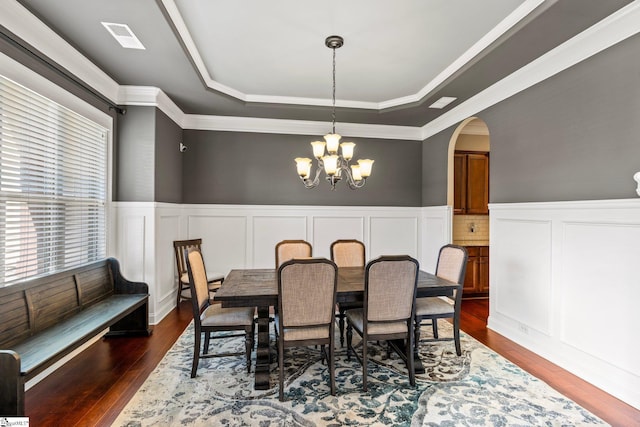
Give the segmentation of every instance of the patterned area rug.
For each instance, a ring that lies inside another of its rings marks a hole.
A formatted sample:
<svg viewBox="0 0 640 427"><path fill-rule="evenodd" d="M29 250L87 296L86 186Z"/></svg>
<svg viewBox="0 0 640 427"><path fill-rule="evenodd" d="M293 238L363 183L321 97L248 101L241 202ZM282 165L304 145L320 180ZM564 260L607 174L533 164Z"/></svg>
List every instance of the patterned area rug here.
<svg viewBox="0 0 640 427"><path fill-rule="evenodd" d="M345 349L336 350L336 396L330 396L328 370L320 361L320 351L313 348L288 349L285 355L285 402L278 401L278 366L272 363L271 390L257 391L253 389L253 374L247 374L244 356L207 359L201 360L196 379L190 379L194 325L190 325L115 421L114 426L337 426L345 425L398 426L561 426L606 425L603 421L464 333L462 337L463 356L456 356L453 342L421 343L420 352L426 373L416 376L416 387L410 387L405 366L397 355L386 356L386 349L373 343L369 343L369 392L362 393L362 367L354 357L348 362ZM243 338L212 341L212 347L217 344L220 351L244 351ZM451 324L440 320L439 329L441 336L451 336ZM424 326L423 336L430 333L430 326Z"/></svg>

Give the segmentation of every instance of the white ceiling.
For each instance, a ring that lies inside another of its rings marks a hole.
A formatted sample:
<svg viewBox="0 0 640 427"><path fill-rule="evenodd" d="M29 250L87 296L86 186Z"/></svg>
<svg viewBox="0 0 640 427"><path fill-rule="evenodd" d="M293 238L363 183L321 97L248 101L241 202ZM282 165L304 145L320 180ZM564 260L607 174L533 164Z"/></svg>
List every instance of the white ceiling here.
<svg viewBox="0 0 640 427"><path fill-rule="evenodd" d="M540 0L405 0L398 2L383 0L331 0L320 2L292 0L269 1L259 0L230 1L226 0L162 0L169 14L203 79L211 87L244 100L316 105L325 105L331 97L332 50L323 44L327 36L337 34L345 39L344 47L336 50L336 94L340 105L375 109L390 103L397 105L414 101L439 83L522 18L524 14L540 4Z"/></svg>

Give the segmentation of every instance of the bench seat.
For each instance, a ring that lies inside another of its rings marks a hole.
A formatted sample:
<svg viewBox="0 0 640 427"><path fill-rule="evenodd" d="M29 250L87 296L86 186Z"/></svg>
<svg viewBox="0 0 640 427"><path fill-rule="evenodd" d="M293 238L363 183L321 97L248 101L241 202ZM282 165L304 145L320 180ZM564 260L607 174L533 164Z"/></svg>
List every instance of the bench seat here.
<svg viewBox="0 0 640 427"><path fill-rule="evenodd" d="M99 333L147 302L147 296L135 294L130 295L120 294L109 297L98 303L20 343L11 349L20 355L21 363L21 375L32 378L54 362L60 359Z"/></svg>

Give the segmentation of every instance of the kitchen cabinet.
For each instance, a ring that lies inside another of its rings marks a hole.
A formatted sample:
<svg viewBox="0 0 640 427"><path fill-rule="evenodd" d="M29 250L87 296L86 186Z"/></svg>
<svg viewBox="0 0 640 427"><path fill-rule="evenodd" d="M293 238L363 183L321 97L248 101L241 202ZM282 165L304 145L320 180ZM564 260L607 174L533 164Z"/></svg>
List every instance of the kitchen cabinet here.
<svg viewBox="0 0 640 427"><path fill-rule="evenodd" d="M488 214L489 188L489 154L485 152L466 152L456 151L454 154L454 214Z"/></svg>
<svg viewBox="0 0 640 427"><path fill-rule="evenodd" d="M489 246L467 246L468 257L466 273L463 288L463 298L484 296L488 296L489 288Z"/></svg>

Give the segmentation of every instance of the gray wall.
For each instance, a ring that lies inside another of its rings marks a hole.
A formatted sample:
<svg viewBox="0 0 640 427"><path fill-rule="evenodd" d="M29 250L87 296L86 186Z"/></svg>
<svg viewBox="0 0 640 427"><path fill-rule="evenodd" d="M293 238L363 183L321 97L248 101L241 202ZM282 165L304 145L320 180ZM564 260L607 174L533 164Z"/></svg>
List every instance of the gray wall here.
<svg viewBox="0 0 640 427"><path fill-rule="evenodd" d="M115 163L116 187L114 194L114 200L121 201L154 201L155 196L154 179L156 132L155 126L156 120L156 107L129 106L126 115L120 117L116 144L117 148L117 155Z"/></svg>
<svg viewBox="0 0 640 427"><path fill-rule="evenodd" d="M314 189L305 189L296 172L294 157L311 157L312 153L309 143L320 136L266 134L184 130L184 142L189 148L184 155L183 172L183 203L295 205L398 206L421 206L421 142L355 138L356 146L354 158L371 158L375 160L372 175L363 189L353 191L341 182L333 192L325 181Z"/></svg>
<svg viewBox="0 0 640 427"><path fill-rule="evenodd" d="M491 159L490 178L490 202L496 203L636 198L633 174L640 170L640 62L637 57L640 50L640 36L635 36L478 114L487 124L490 134ZM446 151L454 126L428 139L424 144L423 181L423 206L446 204Z"/></svg>
<svg viewBox="0 0 640 427"><path fill-rule="evenodd" d="M613 47L523 92L492 107L479 115L487 123L491 136L491 203L636 198L633 174L640 169L640 62L637 57L640 50L640 37L636 36Z"/></svg>
<svg viewBox="0 0 640 427"><path fill-rule="evenodd" d="M165 114L156 107L130 106L125 115L120 117L116 145L116 180L115 201L149 201L173 203L180 203L182 199L182 179L183 157L178 148L182 137L182 129Z"/></svg>
<svg viewBox="0 0 640 427"><path fill-rule="evenodd" d="M179 144L182 140L182 129L166 115L157 108L156 110L155 137L156 141L155 152L155 201L159 202L176 203L182 203L182 198L183 155L179 150Z"/></svg>
<svg viewBox="0 0 640 427"><path fill-rule="evenodd" d="M448 160L448 152L449 142L456 127L452 127L435 135L425 141L422 146L422 206L441 206L447 204L447 182Z"/></svg>

